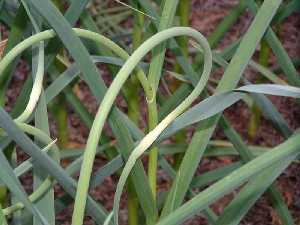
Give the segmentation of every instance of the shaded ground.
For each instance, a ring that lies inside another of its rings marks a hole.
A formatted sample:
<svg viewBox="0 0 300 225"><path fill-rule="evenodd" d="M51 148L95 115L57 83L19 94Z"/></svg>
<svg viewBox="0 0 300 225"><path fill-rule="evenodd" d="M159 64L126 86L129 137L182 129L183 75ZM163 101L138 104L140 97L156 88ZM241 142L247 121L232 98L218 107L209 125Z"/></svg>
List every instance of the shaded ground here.
<svg viewBox="0 0 300 225"><path fill-rule="evenodd" d="M247 128L250 115L249 111L244 103L241 102L236 104L226 111L225 115L248 143L266 146L275 146L284 140L282 136L273 128L269 122L263 119L255 138L250 140L247 134ZM192 0L192 10L190 20L191 26L202 32L206 35L213 31L215 27L235 4L238 1L228 0ZM298 163L293 163L280 177L276 182L281 190L289 207L290 208L297 223L300 223L300 191L298 187L300 186L300 176L299 178L300 166ZM263 196L255 205L247 215L241 224L248 225L280 225L280 221L271 205L267 196ZM299 34L300 36L300 16L295 14L285 19L280 29L279 36L283 42L290 56L295 57L299 57L300 49ZM293 130L300 127L300 115L298 107L293 99L273 97L270 100L275 104ZM71 146L80 146L84 144L88 135L88 130L82 123L70 107L68 107L69 115L68 120ZM93 197L104 205L107 209L111 210L117 179L116 175L108 178L99 186L92 191ZM225 36L217 48L221 49L236 39L245 32L251 21L252 17L250 13L246 12ZM9 110L19 92L20 88L28 74L26 63L22 63L15 74L7 95L7 110ZM200 174L204 172L232 162L235 159L227 157L203 159L197 173ZM78 86L78 95L90 111L94 113L98 107L95 100L91 95L86 85L82 81ZM213 208L216 213L221 213L224 207L232 199L232 194L223 198L213 205ZM70 208L61 213L57 219L58 224L70 224L72 206ZM159 177L160 190L164 190L170 186L170 180L164 172L160 170ZM206 220L199 216L192 219L184 223L190 225L195 224L199 225L206 224ZM31 177L29 173L21 179L30 192L31 186ZM95 163L95 169L100 167L105 164L106 158L98 157ZM111 80L110 76L104 66L100 67L107 82ZM56 137L56 125L50 115L52 135ZM224 138L222 132L218 129L214 136L218 138ZM125 112L126 109L125 103L120 98L118 103ZM248 71L249 80L255 80L255 73ZM270 64L276 67L276 60L273 55L270 59ZM124 221L126 220L126 210L122 209L120 213ZM60 196L62 192L59 187L56 187L56 194ZM93 224L88 218L84 224ZM121 204L125 206L125 196ZM20 153L20 160L24 159ZM125 26L130 26L130 22ZM221 74L222 71L217 71Z"/></svg>

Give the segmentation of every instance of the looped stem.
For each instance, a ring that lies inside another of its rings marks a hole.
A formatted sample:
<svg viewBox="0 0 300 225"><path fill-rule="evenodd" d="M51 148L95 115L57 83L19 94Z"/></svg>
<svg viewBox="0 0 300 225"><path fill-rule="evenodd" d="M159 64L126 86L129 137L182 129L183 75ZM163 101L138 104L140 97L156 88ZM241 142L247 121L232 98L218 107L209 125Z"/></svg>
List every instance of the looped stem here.
<svg viewBox="0 0 300 225"><path fill-rule="evenodd" d="M120 197L127 178L136 161L152 144L164 129L178 116L191 105L193 101L197 98L204 88L208 80L212 66L212 55L211 50L207 41L203 35L194 29L186 27L174 27L160 32L150 38L141 45L129 58L118 73L106 93L95 117L88 139L84 155L84 160L81 169L75 201L74 209L72 219L72 225L82 225L84 216L85 206L92 169L96 151L97 144L101 134L104 124L111 109L114 101L125 82L134 69L142 59L153 47L170 38L184 35L192 37L201 45L204 50L204 68L199 82L190 95L175 109L153 130L147 134L133 151L128 160L122 173L118 184L114 202L114 215L115 223L118 224L118 213Z"/></svg>
<svg viewBox="0 0 300 225"><path fill-rule="evenodd" d="M50 29L36 34L31 36L23 41L17 45L6 54L4 58L0 62L0 76L1 76L9 64L20 54L25 50L31 46L47 39L53 38L57 35L54 30ZM73 28L74 33L82 38L88 39L101 44L105 46L122 59L127 60L129 57L128 53L114 42L102 35L95 32L77 28ZM34 109L40 93L42 87L43 75L41 67L38 68L41 68L37 71L37 75L35 79L33 88L30 97L29 101L25 109L22 113L16 120L18 122L24 122L29 118L32 113ZM137 76L144 90L146 96L149 98L153 95L151 87L145 74L141 68L137 68ZM43 54L43 46L40 46L41 50L39 54Z"/></svg>

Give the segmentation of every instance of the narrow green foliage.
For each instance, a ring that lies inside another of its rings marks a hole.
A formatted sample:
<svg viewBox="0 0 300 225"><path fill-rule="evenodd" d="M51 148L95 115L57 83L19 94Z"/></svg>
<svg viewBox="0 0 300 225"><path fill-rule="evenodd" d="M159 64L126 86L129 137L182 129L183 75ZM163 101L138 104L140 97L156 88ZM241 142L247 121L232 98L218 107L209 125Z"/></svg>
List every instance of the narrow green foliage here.
<svg viewBox="0 0 300 225"><path fill-rule="evenodd" d="M279 174L282 169L275 168L271 168L259 175L243 188L236 197L234 201L225 209L223 214L219 218L220 224L239 224L241 219L254 203L261 195L265 190L266 192L266 187L270 187L267 192L268 193L275 208L281 217L283 224L294 224L293 219L289 212L288 208L285 204L280 192L279 192L274 184L270 185ZM235 132L226 119L223 118L221 121L221 125L223 128L226 135L231 141L239 153L242 159L242 161L247 162L253 159L255 157L243 141L241 137ZM243 206L244 210L241 210L240 206L239 201L243 201ZM289 165L288 164L283 165L283 168L285 168ZM249 196L247 200L245 200L245 196ZM270 176L271 173L274 176ZM276 170L276 172L273 171Z"/></svg>
<svg viewBox="0 0 300 225"><path fill-rule="evenodd" d="M7 225L8 224L5 216L3 213L2 207L0 205L0 224Z"/></svg>
<svg viewBox="0 0 300 225"><path fill-rule="evenodd" d="M251 115L248 128L248 133L249 137L253 139L256 135L256 133L259 127L261 119L261 111L257 105L258 104L253 104L251 110ZM260 48L259 61L260 65L267 67L270 54L270 49L265 39L262 39L261 41ZM261 74L258 74L259 77L256 80L257 83L263 83L264 79L261 76Z"/></svg>
<svg viewBox="0 0 300 225"><path fill-rule="evenodd" d="M133 74L129 79L125 85L127 91L128 116L138 127L141 114L139 106L140 104L140 85L138 79L138 74ZM128 225L138 225L139 223L138 209L139 205L133 183L129 180L127 185L128 199ZM134 17L135 22L133 26L132 43L133 50L135 50L142 44L143 40L143 35L144 15L138 12L135 12ZM139 4L135 4L135 8L139 8Z"/></svg>
<svg viewBox="0 0 300 225"><path fill-rule="evenodd" d="M232 173L211 186L197 195L196 197L184 204L168 216L161 220L157 225L165 225L177 224L181 222L195 214L201 210L207 205L211 204L215 200L232 190L244 182L251 177L261 172L261 170L276 163L276 167L280 169L287 161L294 157L298 155L299 134L292 137L287 141L273 149L273 151L267 153L262 156L255 159L240 168L236 170ZM282 151L283 148L286 151Z"/></svg>
<svg viewBox="0 0 300 225"><path fill-rule="evenodd" d="M148 76L149 82L152 88L152 96L149 98L147 98L148 112L148 127L149 131L153 130L157 126L158 122L158 114L156 94L158 87L160 78L162 74L162 69L165 56L166 48L166 43L164 42L155 48L152 52L153 58L149 68ZM178 0L165 0L163 6L160 22L158 27L158 31L161 31L171 26L173 22L173 19L175 15L178 3ZM156 193L157 173L157 169L158 149L153 147L149 156L148 173L149 181L154 198L156 200Z"/></svg>
<svg viewBox="0 0 300 225"><path fill-rule="evenodd" d="M8 186L12 188L11 190L13 193L25 206L34 216L36 216L42 224L47 225L49 224L45 217L43 216L36 206L32 205L30 201L29 201L25 192L21 184L17 179L14 174L12 169L6 159L2 151L1 151L0 155L1 165L1 170L0 168L1 174L1 180Z"/></svg>
<svg viewBox="0 0 300 225"><path fill-rule="evenodd" d="M20 58L27 62L30 72L9 114L0 106L0 168L0 186L3 198L0 205L0 224L17 224L51 225L57 223L56 216L73 203L72 225L85 225L85 216L89 216L97 224L118 225L121 196L126 186L127 193L127 216L129 225L165 225L180 224L196 215L202 215L211 225L237 225L265 192L269 195L272 204L283 224L294 225L295 221L276 185L276 178L299 157L300 133L294 132L266 95L294 98L300 103L300 80L297 72L298 58L291 59L271 27L282 25L282 21L293 13L299 11L299 2L295 0L287 2L279 0L262 1L259 7L254 0L241 0L229 11L207 38L196 30L188 27L192 1L185 0L146 0L116 1L114 6L108 1L93 2L88 0L71 1L43 0L11 1L0 0L0 20L10 32L7 41L1 42L5 48L0 63L0 97L2 107L6 104L4 97ZM273 148L247 144L222 114L225 109L242 100L248 107L252 107L249 129L250 140L256 137L260 119L263 115L284 138L284 142ZM68 114L73 109L89 130L86 145L69 150L67 126ZM95 201L88 193L113 175L119 178L115 192L112 212L107 212L100 201ZM212 51L245 11L251 12L254 17L247 31L238 39L223 49ZM195 173L202 159L221 156L234 157L238 160L196 176ZM95 115L88 111L77 90L78 81L85 82L96 101L98 109ZM221 213L216 215L210 207L216 201L236 189L240 190ZM33 175L33 192L27 195L18 178L31 171ZM163 170L172 181L165 191L158 193L159 188L157 184L158 169ZM48 113L49 108L58 123L57 139L51 134ZM255 84L250 83L246 78L248 65L260 76ZM218 124L229 140L211 139ZM17 146L30 157L17 165ZM268 61L272 52L279 63L275 69L269 68ZM97 156L108 161L101 168L94 168L94 162ZM56 183L64 189L63 195L55 197L53 187ZM103 70L114 80L108 85L100 75ZM219 80L210 75L219 68L223 68L224 72ZM251 58L261 43L258 63ZM122 21L133 20L132 28L123 26ZM187 132L183 129L195 125L195 132ZM106 69L100 68L96 64L107 64ZM193 189L199 187L202 191L195 193ZM278 77L278 73L283 73L285 78ZM193 65L190 57L195 55ZM79 173L78 183L74 178ZM170 139L175 134L175 142ZM168 48L172 54L166 54ZM76 25L83 28L72 28Z"/></svg>
<svg viewBox="0 0 300 225"><path fill-rule="evenodd" d="M264 2L255 18L241 42L236 52L229 65L225 71L216 89L217 93L223 92L234 88L238 82L247 64L255 50L256 47L267 28L281 2L280 0L276 1L272 1ZM198 128L197 132L194 135L184 157L179 169L180 173L176 178L165 205L162 215L165 216L171 212L179 206L183 200L188 187L203 153L214 130L219 117L218 116L208 120ZM180 185L176 192L175 190L176 185ZM175 201L171 200L175 198Z"/></svg>

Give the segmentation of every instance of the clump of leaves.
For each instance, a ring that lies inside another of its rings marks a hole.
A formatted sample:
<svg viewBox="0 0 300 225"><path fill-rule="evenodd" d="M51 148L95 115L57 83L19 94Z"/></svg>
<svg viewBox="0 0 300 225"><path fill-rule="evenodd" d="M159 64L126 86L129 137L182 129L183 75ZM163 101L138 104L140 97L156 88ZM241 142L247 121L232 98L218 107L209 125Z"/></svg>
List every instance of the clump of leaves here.
<svg viewBox="0 0 300 225"><path fill-rule="evenodd" d="M181 223L201 212L211 224L238 224L248 211L264 192L268 191L274 206L284 224L294 224L293 219L279 191L273 183L286 167L298 157L300 144L299 133L293 133L277 110L264 95L271 95L300 98L300 88L289 85L269 69L251 60L252 56L263 37L278 59L279 65L292 85L299 86L300 82L295 66L271 27L273 21L281 20L300 8L297 0L283 5L281 0L264 1L259 8L253 0L241 1L220 24L214 33L208 39L191 27L173 26L179 0L166 0L161 3L160 13L156 12L155 3L148 0L131 1L133 13L142 13L145 26L139 26L135 32L149 36L145 41L140 40L131 54L114 41L120 37L102 35L97 24L85 8L88 1L70 1L64 16L50 0L29 0L18 3L1 0L1 9L10 9L0 13L0 19L11 29L0 65L0 76L1 92L3 96L21 56L31 62L31 74L27 79L10 115L1 106L0 111L1 141L0 162L0 177L3 187L11 191L11 205L4 205L0 210L0 219L2 224L16 223L21 224L55 224L55 215L63 210L70 202L74 202L72 225L83 225L85 212L98 224L118 224L119 203L126 181L131 180L127 187L132 189L130 198L136 198L138 203L130 211L130 224L151 224L168 225ZM240 100L250 104L254 102L286 139L283 143L268 151L263 147L247 145L222 114L224 110ZM47 107L59 93L63 95L90 130L85 149L62 151L50 137ZM132 95L131 84L137 91L141 88L145 94L148 113L148 130L146 134L138 127L137 118L129 117L114 104L116 98L121 92L130 106ZM211 50L247 7L255 16L250 26L241 39L220 53ZM89 190L102 183L106 177L116 173L120 176L115 194L113 211L109 214L103 206L89 195ZM174 52L178 71L168 73L180 81L178 88L168 97L162 95L159 84L163 77L166 47ZM202 158L214 155L240 155L240 161L206 173L198 177L194 174ZM84 80L99 103L98 110L94 118L86 109L72 89L79 77ZM156 178L158 164L173 178L173 183L162 202L158 200ZM162 144L163 140L191 125L199 123L189 144ZM219 217L209 207L215 201L242 185L240 191ZM274 84L251 84L243 75L248 64ZM199 52L194 66L188 62L186 44L177 44L178 37L188 37L194 40L193 45ZM32 168L34 177L34 192L28 196L18 178ZM113 81L107 88L94 63L110 63L109 71L114 75ZM104 154L110 159L107 164L92 175L94 159L97 154ZM210 84L212 70L223 66L225 72L215 88ZM176 171L165 158L165 154L182 153L182 159ZM229 141L223 142L211 139L217 123L221 125ZM32 157L15 167L15 145ZM65 196L54 198L53 187L57 183L65 190ZM105 123L109 124L116 142L103 134ZM149 154L148 173L146 173L140 159L144 154ZM64 47L75 62L70 65L60 51ZM130 75L136 76L140 86L135 83L124 85ZM192 188L205 186L215 182L199 193L194 193ZM59 163L64 158L70 158L70 164L64 168ZM143 59L151 51L151 64L144 63ZM45 74L51 74L48 86L44 86ZM206 97L199 103L190 107L200 95ZM80 174L78 181L71 177L79 170ZM79 19L82 28L72 28ZM212 153L208 149L218 147L220 151ZM236 87L241 79L245 86ZM114 30L118 32L117 23L113 23ZM62 64L68 68L61 73ZM186 197L190 198L186 203L182 202ZM136 212L139 205L142 212ZM167 100L159 102L159 97ZM202 73L196 73L200 68ZM33 141L29 136L35 136Z"/></svg>

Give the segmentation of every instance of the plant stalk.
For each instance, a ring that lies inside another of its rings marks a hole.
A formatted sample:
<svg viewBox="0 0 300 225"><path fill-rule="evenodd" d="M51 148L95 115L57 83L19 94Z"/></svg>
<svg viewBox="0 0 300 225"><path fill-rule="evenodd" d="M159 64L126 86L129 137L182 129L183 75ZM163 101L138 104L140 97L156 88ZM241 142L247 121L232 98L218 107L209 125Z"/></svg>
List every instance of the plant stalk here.
<svg viewBox="0 0 300 225"><path fill-rule="evenodd" d="M152 88L152 96L147 97L148 111L148 127L149 131L154 129L158 123L158 111L156 101L156 94L158 87L160 78L162 73L162 69L165 56L166 47L166 43L163 43L158 46L152 51L152 57L153 55L152 61L150 65L148 77L150 84ZM179 0L166 0L162 2L162 8L163 8L158 30L159 31L166 29L172 25L174 16L175 16L177 7ZM148 177L150 185L153 195L154 199L156 199L157 173L158 150L157 146L150 149L148 168Z"/></svg>
<svg viewBox="0 0 300 225"><path fill-rule="evenodd" d="M66 99L64 95L62 94L58 96L57 97L55 104L52 105L53 114L56 120L57 124L58 140L58 144L61 149L66 148L68 143L68 126L67 121L68 117L66 107L65 108L66 103ZM59 71L62 72L65 70L65 66L58 61L57 60L54 62Z"/></svg>
<svg viewBox="0 0 300 225"><path fill-rule="evenodd" d="M140 116L139 103L139 95L140 87L138 78L136 73L130 77L126 83L125 87L127 95L128 112L128 116L137 126L139 123ZM138 210L139 204L135 189L130 178L127 185L128 201L127 203L128 207L128 225L139 225ZM135 12L134 17L135 24L134 22L132 41L133 48L134 50L138 48L142 42L143 38L144 15ZM138 9L138 4L136 3L133 5Z"/></svg>
<svg viewBox="0 0 300 225"><path fill-rule="evenodd" d="M256 133L260 124L261 120L262 113L258 105L257 104L253 104L251 108L251 115L248 128L248 134L251 139L253 139L256 135ZM261 47L259 57L259 64L266 67L268 66L268 61L270 53L270 49L266 40L262 38L261 43ZM265 80L264 77L260 74L257 75L259 76L258 79L257 78L256 83L261 83Z"/></svg>
<svg viewBox="0 0 300 225"><path fill-rule="evenodd" d="M188 26L189 24L189 11L190 1L188 0L182 0L179 2L179 6L177 10L177 13L179 17L180 26ZM182 51L183 54L187 59L188 55L188 38L184 36L176 38L178 39L178 43ZM185 141L185 131L181 131L175 134L175 141L178 143L184 143ZM184 154L180 153L174 155L174 167L175 169L179 168L183 155ZM171 90L174 91L178 88L181 83L177 80L174 80L176 81L172 82ZM181 68L178 62L177 62L174 67L174 71L178 73L182 73Z"/></svg>

